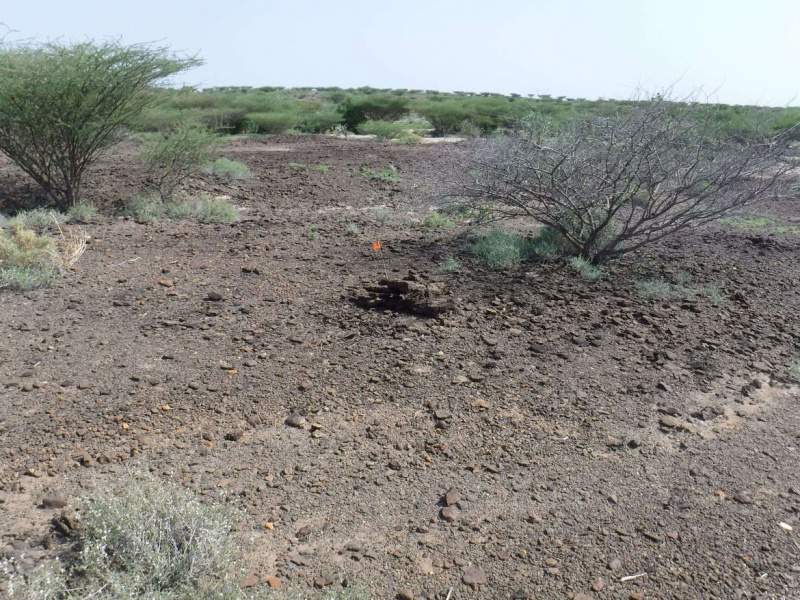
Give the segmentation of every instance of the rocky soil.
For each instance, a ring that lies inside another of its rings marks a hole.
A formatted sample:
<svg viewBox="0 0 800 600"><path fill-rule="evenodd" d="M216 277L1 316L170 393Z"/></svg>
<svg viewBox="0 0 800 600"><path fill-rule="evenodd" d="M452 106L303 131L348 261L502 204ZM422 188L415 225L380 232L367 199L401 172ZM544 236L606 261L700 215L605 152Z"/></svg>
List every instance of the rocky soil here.
<svg viewBox="0 0 800 600"><path fill-rule="evenodd" d="M253 569L246 584L278 583L322 598L322 590L361 581L378 598L570 598L574 600L665 598L775 598L800 596L800 393L787 374L800 357L798 236L715 224L682 234L612 266L609 276L593 284L562 265L529 265L509 272L490 272L464 252L464 222L455 229L430 229L419 223L433 207L428 180L442 167L442 146L398 146L310 136L234 140L224 155L249 164L254 179L231 185L197 180L194 190L231 196L243 218L233 226L163 222L145 225L122 217L84 227L93 237L82 260L51 288L25 293L0 291L0 553L34 563L65 548L53 518L65 529L87 490L143 469L239 507L247 514L244 546ZM110 211L140 186L132 146L123 146L97 166L87 183L87 196ZM638 279L679 277L695 290L717 286L725 298L717 304L701 292L689 299L658 301L639 297ZM2 198L24 201L32 192L14 166L1 162ZM797 220L796 205L786 202L758 208L778 220ZM461 272L441 274L436 265L449 254L462 260ZM394 169L401 181L383 181L362 174ZM345 235L352 222L360 233Z"/></svg>

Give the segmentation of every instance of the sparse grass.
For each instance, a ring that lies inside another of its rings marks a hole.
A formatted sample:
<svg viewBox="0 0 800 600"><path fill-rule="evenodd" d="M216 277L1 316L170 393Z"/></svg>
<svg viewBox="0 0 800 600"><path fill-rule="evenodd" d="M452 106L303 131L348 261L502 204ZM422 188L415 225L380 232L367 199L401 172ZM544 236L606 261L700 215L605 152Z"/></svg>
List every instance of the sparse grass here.
<svg viewBox="0 0 800 600"><path fill-rule="evenodd" d="M237 584L243 574L235 531L241 519L239 513L223 505L203 504L195 494L174 484L147 476L140 476L122 482L117 488L101 486L86 499L82 514L81 538L77 554L62 565L56 563L31 577L16 576L10 596L16 598L130 600L139 599L180 600L187 598L242 600L246 597ZM58 595L68 588L68 595Z"/></svg>
<svg viewBox="0 0 800 600"><path fill-rule="evenodd" d="M726 217L719 219L718 222L735 228L756 229L765 229L773 233L800 236L800 227L795 225L785 225L772 218L754 215L739 215Z"/></svg>
<svg viewBox="0 0 800 600"><path fill-rule="evenodd" d="M390 223L393 217L393 212L389 209L383 208L375 209L374 214L376 220L385 225Z"/></svg>
<svg viewBox="0 0 800 600"><path fill-rule="evenodd" d="M102 217L97 209L92 204L80 203L70 207L66 214L68 220L80 223L97 223L101 221Z"/></svg>
<svg viewBox="0 0 800 600"><path fill-rule="evenodd" d="M37 235L34 231L25 228L17 222L12 222L10 229L0 230L0 288L8 288L22 290L27 290L49 284L55 277L57 273L57 247L54 240L50 237Z"/></svg>
<svg viewBox="0 0 800 600"><path fill-rule="evenodd" d="M307 164L294 162L290 162L289 165L290 168L298 170L304 170L308 168Z"/></svg>
<svg viewBox="0 0 800 600"><path fill-rule="evenodd" d="M674 279L676 284L680 286L688 286L692 281L692 275L685 271L680 271L675 274Z"/></svg>
<svg viewBox="0 0 800 600"><path fill-rule="evenodd" d="M390 140L390 144L403 145L410 145L422 143L424 139L424 137L412 132L406 131L400 133L395 137Z"/></svg>
<svg viewBox="0 0 800 600"><path fill-rule="evenodd" d="M379 172L367 167L363 167L361 171L363 175L371 179L377 180L389 183L397 184L401 182L403 178L402 175L396 167L390 165L390 168L382 170Z"/></svg>
<svg viewBox="0 0 800 600"><path fill-rule="evenodd" d="M354 223L349 223L351 224L348 224L345 231L345 235L349 237L355 236L359 234L360 234L360 230L358 226Z"/></svg>
<svg viewBox="0 0 800 600"><path fill-rule="evenodd" d="M24 228L19 222L13 221L8 228L0 229L0 288L27 290L47 285L53 281L60 270L68 269L80 258L85 250L88 236L82 231L65 236L62 231L60 239L55 240L47 236L37 234L32 230Z"/></svg>
<svg viewBox="0 0 800 600"><path fill-rule="evenodd" d="M436 272L440 274L449 274L459 272L462 267L462 263L453 256L448 256L439 263L436 268Z"/></svg>
<svg viewBox="0 0 800 600"><path fill-rule="evenodd" d="M0 289L4 288L9 289L24 291L46 286L53 282L56 276L55 270L42 270L29 267L8 267L0 266Z"/></svg>
<svg viewBox="0 0 800 600"><path fill-rule="evenodd" d="M132 218L138 222L143 223L149 223L164 216L164 208L161 202L145 197L136 197L126 201L122 214Z"/></svg>
<svg viewBox="0 0 800 600"><path fill-rule="evenodd" d="M732 216L720 218L718 222L732 227L743 228L764 228L771 227L777 224L777 222L771 218L753 215L743 215L739 216Z"/></svg>
<svg viewBox="0 0 800 600"><path fill-rule="evenodd" d="M571 243L556 229L551 227L543 227L537 234L537 235L529 240L529 252L538 258L546 260L556 258L575 256L575 250Z"/></svg>
<svg viewBox="0 0 800 600"><path fill-rule="evenodd" d="M645 279L636 282L636 291L639 296L646 299L663 300L687 299L693 297L695 292L683 286L671 283L663 279Z"/></svg>
<svg viewBox="0 0 800 600"><path fill-rule="evenodd" d="M220 157L206 167L206 171L211 175L216 178L226 182L246 180L250 179L252 175L248 166L241 162L229 159L225 157Z"/></svg>
<svg viewBox="0 0 800 600"><path fill-rule="evenodd" d="M324 173L328 173L331 169L330 165L322 164L321 164L314 167L313 166L313 170L319 172Z"/></svg>
<svg viewBox="0 0 800 600"><path fill-rule="evenodd" d="M205 197L162 203L151 198L139 197L130 200L126 203L123 214L143 223L149 223L159 219L182 220L194 220L205 224L222 223L231 223L239 220L239 213L235 206L225 197L214 198Z"/></svg>
<svg viewBox="0 0 800 600"><path fill-rule="evenodd" d="M789 378L798 383L800 383L800 362L795 362L790 365L788 372Z"/></svg>
<svg viewBox="0 0 800 600"><path fill-rule="evenodd" d="M705 297L714 304L721 304L727 301L727 298L717 285L708 285L703 288L702 292Z"/></svg>
<svg viewBox="0 0 800 600"><path fill-rule="evenodd" d="M312 229L308 232L307 237L308 239L313 241L319 239L320 235L318 231L316 229Z"/></svg>
<svg viewBox="0 0 800 600"><path fill-rule="evenodd" d="M236 533L242 521L241 513L227 505L202 502L196 494L171 482L142 474L123 479L116 487L100 486L82 502L80 537L75 552L62 558L40 563L31 571L13 560L0 561L0 576L6 583L5 596L12 600L223 600L298 600L308 598L308 594L298 590L242 590L238 583L246 572ZM328 600L369 600L371 596L362 585L350 585L346 588L326 590L321 598Z"/></svg>
<svg viewBox="0 0 800 600"><path fill-rule="evenodd" d="M603 277L604 271L593 264L584 258L575 256L571 259L569 264L585 279L592 282L597 281Z"/></svg>
<svg viewBox="0 0 800 600"><path fill-rule="evenodd" d="M531 247L529 239L496 228L487 235L477 239L473 245L472 252L494 270L510 269L517 266L531 255Z"/></svg>
<svg viewBox="0 0 800 600"><path fill-rule="evenodd" d="M429 214L420 224L425 227L440 229L445 228L447 229L455 227L455 222L447 217L438 212L434 211Z"/></svg>
<svg viewBox="0 0 800 600"><path fill-rule="evenodd" d="M40 230L55 224L57 222L63 224L70 220L69 215L54 210L41 208L37 208L31 210L21 211L8 220L9 224L17 223L24 229L31 229Z"/></svg>

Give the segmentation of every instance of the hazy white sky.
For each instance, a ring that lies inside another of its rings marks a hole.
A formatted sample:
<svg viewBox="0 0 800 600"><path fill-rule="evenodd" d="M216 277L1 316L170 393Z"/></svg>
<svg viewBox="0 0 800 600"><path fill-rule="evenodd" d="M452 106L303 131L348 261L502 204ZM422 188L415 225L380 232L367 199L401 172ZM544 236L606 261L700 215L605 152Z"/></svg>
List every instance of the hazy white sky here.
<svg viewBox="0 0 800 600"><path fill-rule="evenodd" d="M120 37L125 43L154 42L203 57L207 64L181 77L180 82L208 87L221 85L342 86L363 86L533 94L591 98L627 98L638 87L656 91L674 83L679 93L701 87L719 102L768 105L800 105L800 0L416 0L385 2L378 0L139 0L115 2L108 0L0 0L0 21L17 32L11 38L78 40Z"/></svg>

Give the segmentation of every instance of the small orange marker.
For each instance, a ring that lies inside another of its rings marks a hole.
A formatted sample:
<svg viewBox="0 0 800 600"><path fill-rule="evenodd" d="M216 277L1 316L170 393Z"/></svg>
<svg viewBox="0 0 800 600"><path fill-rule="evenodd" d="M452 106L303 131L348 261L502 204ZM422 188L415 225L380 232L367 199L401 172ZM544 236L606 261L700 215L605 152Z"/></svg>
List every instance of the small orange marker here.
<svg viewBox="0 0 800 600"><path fill-rule="evenodd" d="M381 259L383 259L384 273L386 277L387 281L388 279L388 272L386 268L385 259L382 252L382 248L380 243L381 242L377 241L373 243L373 249L374 251L378 251L380 254Z"/></svg>

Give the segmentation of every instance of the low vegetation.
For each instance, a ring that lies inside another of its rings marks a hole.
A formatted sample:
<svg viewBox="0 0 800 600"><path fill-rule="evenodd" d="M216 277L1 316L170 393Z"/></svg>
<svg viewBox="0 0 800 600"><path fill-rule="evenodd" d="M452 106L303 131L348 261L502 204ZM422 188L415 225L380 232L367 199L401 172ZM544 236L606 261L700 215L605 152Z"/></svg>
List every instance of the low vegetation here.
<svg viewBox="0 0 800 600"><path fill-rule="evenodd" d="M225 182L240 181L251 179L252 175L248 166L241 162L229 159L225 157L220 157L206 166L205 170L209 174L214 177Z"/></svg>
<svg viewBox="0 0 800 600"><path fill-rule="evenodd" d="M25 599L37 598L70 600L156 598L168 600L191 597L207 599L216 598L245 599L237 581L244 575L235 531L241 518L237 512L223 505L204 504L192 493L178 486L143 475L127 480L117 488L101 486L83 503L80 543L76 555L40 567L26 578L16 573L13 565L4 565L10 573L9 597Z"/></svg>
<svg viewBox="0 0 800 600"><path fill-rule="evenodd" d="M146 173L146 186L159 196L164 203L172 200L184 182L201 173L210 160L212 153L219 143L219 137L209 130L192 125L184 124L173 130L154 137L145 142L140 153L140 160L144 164Z"/></svg>
<svg viewBox="0 0 800 600"><path fill-rule="evenodd" d="M368 167L363 167L361 171L363 175L370 179L376 180L393 184L397 184L401 182L403 178L401 173L392 165L388 168L380 171L376 171Z"/></svg>
<svg viewBox="0 0 800 600"><path fill-rule="evenodd" d="M59 230L59 237L55 239L47 235L40 235L17 220L10 220L0 230L0 288L27 290L44 286L50 283L63 271L73 266L85 251L88 236L84 232L80 231L66 235Z"/></svg>
<svg viewBox="0 0 800 600"><path fill-rule="evenodd" d="M495 229L486 235L478 238L472 246L472 253L487 265L492 270L502 270L516 267L531 256L531 248L530 241L522 236L507 232L501 229Z"/></svg>
<svg viewBox="0 0 800 600"><path fill-rule="evenodd" d="M137 197L128 201L123 211L123 215L128 216L139 222L146 223L161 219L178 220L192 220L202 223L210 224L219 223L223 224L236 222L239 218L239 212L229 199L223 197L217 198L206 197L196 198L189 198L164 202L149 197Z"/></svg>

